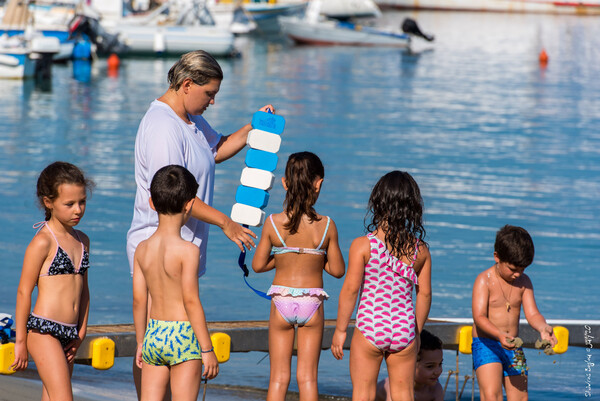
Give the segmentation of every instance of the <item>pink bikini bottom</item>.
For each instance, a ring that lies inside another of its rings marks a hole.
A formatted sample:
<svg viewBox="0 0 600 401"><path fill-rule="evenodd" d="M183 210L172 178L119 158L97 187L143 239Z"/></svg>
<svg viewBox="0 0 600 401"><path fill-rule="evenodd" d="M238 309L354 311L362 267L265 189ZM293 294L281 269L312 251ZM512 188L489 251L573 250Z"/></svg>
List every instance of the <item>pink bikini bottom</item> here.
<svg viewBox="0 0 600 401"><path fill-rule="evenodd" d="M274 285L272 285L267 294L272 296L272 300L281 316L291 325L303 325L307 323L317 311L324 300L329 298L328 294L321 288L296 288Z"/></svg>

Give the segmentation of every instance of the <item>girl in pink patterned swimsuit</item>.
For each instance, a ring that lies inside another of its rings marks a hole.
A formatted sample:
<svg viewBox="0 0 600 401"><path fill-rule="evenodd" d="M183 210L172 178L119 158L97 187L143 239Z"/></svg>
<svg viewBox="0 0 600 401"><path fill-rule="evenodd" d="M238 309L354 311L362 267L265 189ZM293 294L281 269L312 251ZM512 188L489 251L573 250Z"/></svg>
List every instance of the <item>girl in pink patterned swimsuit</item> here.
<svg viewBox="0 0 600 401"><path fill-rule="evenodd" d="M324 177L324 168L319 158L311 152L299 152L289 157L282 183L286 193L283 212L270 216L263 229L252 263L255 272L264 272L275 268L275 277L268 293L272 298L269 325L270 382L266 401L285 400L291 374L291 359L294 347L295 326L297 326L297 379L301 400L318 400L317 374L324 326L323 301L329 297L323 289L323 270L337 278L342 277L346 268L339 246L337 230L334 222L328 217L319 215L314 209Z"/></svg>
<svg viewBox="0 0 600 401"><path fill-rule="evenodd" d="M407 172L392 171L381 178L373 189L369 201L370 222L367 226L368 234L353 241L349 253L348 271L339 297L338 318L331 348L333 355L338 359L342 359L347 330L356 301L360 297L350 349L350 371L353 387L353 400L374 400L376 395L376 385L381 362L385 358L389 375L390 391L393 400L414 400L413 387L419 335L427 318L431 303L431 257L425 240L425 230L422 222L423 204L418 185ZM413 288L416 288L416 307L413 301Z"/></svg>

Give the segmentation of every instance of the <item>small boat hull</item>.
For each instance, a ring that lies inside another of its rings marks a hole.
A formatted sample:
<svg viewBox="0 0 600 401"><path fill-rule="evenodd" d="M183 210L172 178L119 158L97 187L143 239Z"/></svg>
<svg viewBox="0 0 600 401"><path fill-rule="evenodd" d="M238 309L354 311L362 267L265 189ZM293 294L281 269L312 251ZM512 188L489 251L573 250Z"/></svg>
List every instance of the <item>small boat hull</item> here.
<svg viewBox="0 0 600 401"><path fill-rule="evenodd" d="M376 0L376 3L383 8L410 9L429 10L452 11L498 12L517 13L563 14L584 15L600 15L600 0L586 0L580 1L566 0L562 1L544 0Z"/></svg>
<svg viewBox="0 0 600 401"><path fill-rule="evenodd" d="M60 43L60 48L58 53L54 54L53 60L58 61L65 61L71 59L73 54L73 50L75 45L75 41L69 38L69 32L66 30L40 30L39 33L47 37L54 37L58 39ZM0 36L5 34L9 37L16 36L21 36L25 34L25 29L8 29L0 28Z"/></svg>
<svg viewBox="0 0 600 401"><path fill-rule="evenodd" d="M5 79L21 79L33 77L35 70L35 61L30 58L30 51L23 49L22 50L16 49L6 50L0 49L0 78Z"/></svg>
<svg viewBox="0 0 600 401"><path fill-rule="evenodd" d="M326 20L315 22L309 22L304 19L293 17L280 17L279 21L283 32L293 40L298 43L304 44L327 45L364 46L379 46L405 48L410 45L410 37L406 34L350 24L337 22L332 20Z"/></svg>
<svg viewBox="0 0 600 401"><path fill-rule="evenodd" d="M137 25L117 24L113 32L119 34L119 38L127 47L127 54L132 55L164 54L179 55L191 51L201 49L215 56L229 56L235 52L234 41L234 35L225 28L206 26L161 26L151 25L147 26Z"/></svg>

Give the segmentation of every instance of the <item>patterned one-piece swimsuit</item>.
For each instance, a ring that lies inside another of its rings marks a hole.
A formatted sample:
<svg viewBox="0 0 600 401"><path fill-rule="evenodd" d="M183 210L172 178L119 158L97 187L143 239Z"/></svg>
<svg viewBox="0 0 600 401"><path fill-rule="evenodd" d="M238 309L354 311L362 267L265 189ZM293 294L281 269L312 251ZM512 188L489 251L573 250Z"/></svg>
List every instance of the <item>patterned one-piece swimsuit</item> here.
<svg viewBox="0 0 600 401"><path fill-rule="evenodd" d="M398 352L405 348L414 340L416 333L416 324L412 294L413 286L418 284L417 276L413 268L418 252L418 241L415 247L413 262L409 265L391 255L384 243L371 233L367 235L370 242L371 253L369 262L366 264L356 319L356 326L366 339L379 349L386 352Z"/></svg>

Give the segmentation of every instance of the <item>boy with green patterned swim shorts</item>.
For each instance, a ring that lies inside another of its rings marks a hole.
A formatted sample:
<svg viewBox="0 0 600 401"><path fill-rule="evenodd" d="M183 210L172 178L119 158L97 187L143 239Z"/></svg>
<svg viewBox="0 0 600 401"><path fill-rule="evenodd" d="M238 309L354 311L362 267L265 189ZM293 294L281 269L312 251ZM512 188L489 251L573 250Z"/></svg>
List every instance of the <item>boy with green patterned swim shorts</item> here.
<svg viewBox="0 0 600 401"><path fill-rule="evenodd" d="M190 217L198 185L193 175L182 166L170 165L159 169L150 183L150 205L158 214L159 224L154 234L138 245L134 257L133 288L133 310L137 344L136 365L142 369L141 396L144 400L163 400L170 380L172 398L176 400L197 400L202 376L211 379L217 376L219 368L213 349L202 305L199 298L198 280L199 248L192 243L181 238L180 230Z"/></svg>

